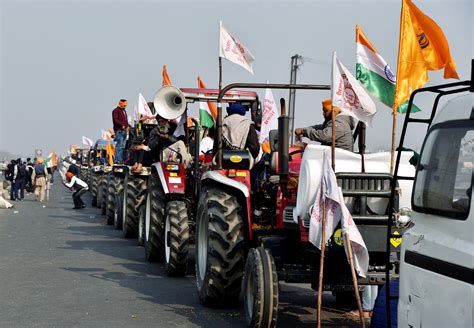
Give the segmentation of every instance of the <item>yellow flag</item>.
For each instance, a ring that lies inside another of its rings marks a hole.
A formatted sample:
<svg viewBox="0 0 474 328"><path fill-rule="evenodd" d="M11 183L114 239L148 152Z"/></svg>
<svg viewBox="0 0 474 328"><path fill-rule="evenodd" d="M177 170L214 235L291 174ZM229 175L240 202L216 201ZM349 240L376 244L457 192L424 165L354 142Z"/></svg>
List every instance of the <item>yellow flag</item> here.
<svg viewBox="0 0 474 328"><path fill-rule="evenodd" d="M172 85L172 84L167 72L166 65L163 65L163 69L162 73L163 79L162 86L167 86Z"/></svg>
<svg viewBox="0 0 474 328"><path fill-rule="evenodd" d="M408 99L414 90L423 86L428 80L427 70L435 70L444 69L444 78L459 78L455 68L455 64L451 56L448 43L441 29L431 18L427 16L409 0L402 0L402 6L400 24L400 36L396 85L394 104L394 108L397 108Z"/></svg>

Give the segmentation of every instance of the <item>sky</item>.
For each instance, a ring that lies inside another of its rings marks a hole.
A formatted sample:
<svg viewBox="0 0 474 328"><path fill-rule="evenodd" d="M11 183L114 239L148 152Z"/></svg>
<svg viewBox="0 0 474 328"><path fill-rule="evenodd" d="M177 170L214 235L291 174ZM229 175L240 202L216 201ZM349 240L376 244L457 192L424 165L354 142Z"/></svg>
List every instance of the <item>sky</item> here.
<svg viewBox="0 0 474 328"><path fill-rule="evenodd" d="M397 59L401 0L303 1L197 1L130 1L50 1L26 1L0 0L0 150L30 156L37 148L48 154L51 150L64 154L71 144L81 144L82 136L97 140L101 130L112 126L111 113L120 98L128 98L130 115L140 92L150 102L162 83L162 67L165 63L174 86L181 87L196 87L198 74L210 89L218 85L218 43L219 21L252 52L256 59L253 65L254 75L225 59L223 65L223 83L254 82L289 83L291 55L298 54L305 58L298 72L297 82L308 84L330 84L332 51L337 51L338 57L351 72L355 72L355 25L359 24L369 39L395 71ZM447 38L461 80L470 79L471 60L474 56L474 0L414 0L415 4L442 28ZM321 101L330 96L330 91L297 91L295 128L322 123ZM367 133L367 147L373 151L390 148L392 117L389 109L376 101L378 111ZM418 148L426 131L418 128L408 131L409 146ZM432 97L424 96L415 103L424 110L418 117L428 114ZM430 72L428 85L450 82L442 79L442 72ZM274 98L288 97L288 91L273 90ZM404 116L398 115L396 132L400 133ZM258 92L263 102L264 90ZM190 114L197 114L193 107Z"/></svg>

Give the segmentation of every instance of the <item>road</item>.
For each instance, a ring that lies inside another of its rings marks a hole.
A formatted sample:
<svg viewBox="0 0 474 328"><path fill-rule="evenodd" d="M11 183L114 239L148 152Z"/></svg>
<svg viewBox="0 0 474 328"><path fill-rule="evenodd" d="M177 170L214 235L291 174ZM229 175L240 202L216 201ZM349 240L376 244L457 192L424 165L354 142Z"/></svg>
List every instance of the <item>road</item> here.
<svg viewBox="0 0 474 328"><path fill-rule="evenodd" d="M120 232L105 224L99 209L89 207L79 211L72 209L71 192L57 182L53 187L50 201L45 203L35 202L30 194L24 202L15 202L16 208L8 210L0 210L0 327L245 327L245 319L241 308L210 309L199 304L196 293L195 278L191 275L184 278L167 278L162 264L147 262L144 258L144 249L138 246L136 240L123 239ZM278 327L314 327L316 320L315 310L316 294L304 285L290 285L281 283ZM353 327L358 324L335 308L333 296L324 294L323 326L338 327ZM91 204L87 194L86 203Z"/></svg>

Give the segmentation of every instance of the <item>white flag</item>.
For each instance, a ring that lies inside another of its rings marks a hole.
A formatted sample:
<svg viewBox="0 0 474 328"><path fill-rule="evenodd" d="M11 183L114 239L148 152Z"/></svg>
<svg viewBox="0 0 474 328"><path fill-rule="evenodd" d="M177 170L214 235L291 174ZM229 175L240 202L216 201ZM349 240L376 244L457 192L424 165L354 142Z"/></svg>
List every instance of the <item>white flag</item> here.
<svg viewBox="0 0 474 328"><path fill-rule="evenodd" d="M323 204L325 201L326 216L325 243L330 239L336 227L341 219L340 203L341 201L337 184L337 180L334 172L331 167L330 160L331 155L329 151L325 151L323 161L323 174L319 188L316 194L316 197L311 214L309 233L309 241L321 250L321 243L323 208Z"/></svg>
<svg viewBox="0 0 474 328"><path fill-rule="evenodd" d="M177 127L173 134L173 136L178 137L184 135L185 135L185 130L186 116L184 115L180 115L176 120L178 123Z"/></svg>
<svg viewBox="0 0 474 328"><path fill-rule="evenodd" d="M271 130L278 129L277 109L271 89L266 89L264 102L264 106L262 116L261 131L260 129L259 141L261 145L264 142L269 139L269 133Z"/></svg>
<svg viewBox="0 0 474 328"><path fill-rule="evenodd" d="M91 141L91 139L84 136L82 138L82 143L91 147L92 147L94 143L92 139Z"/></svg>
<svg viewBox="0 0 474 328"><path fill-rule="evenodd" d="M219 53L219 57L222 57L236 64L241 66L253 74L252 63L255 59L255 58L251 53L240 41L235 38L223 27L222 22L220 22L220 30Z"/></svg>
<svg viewBox="0 0 474 328"><path fill-rule="evenodd" d="M354 258L354 266L356 271L358 275L365 278L368 269L369 261L369 256L367 248L359 231L351 215L344 202L342 202L342 219L341 223L343 235L348 233L350 241ZM346 256L349 257L348 250L345 238L344 239L344 247L346 252ZM343 201L343 196L340 187L339 190L340 197Z"/></svg>
<svg viewBox="0 0 474 328"><path fill-rule="evenodd" d="M106 137L106 131L102 129L101 130L101 139L104 139L105 141Z"/></svg>
<svg viewBox="0 0 474 328"><path fill-rule="evenodd" d="M345 113L354 117L370 126L372 119L376 112L376 106L368 94L354 77L341 62L337 59L336 52L333 53L332 76L332 105L340 108L342 113Z"/></svg>
<svg viewBox="0 0 474 328"><path fill-rule="evenodd" d="M145 99L141 93L139 93L138 98L138 113L146 117L149 117L154 116L151 111Z"/></svg>

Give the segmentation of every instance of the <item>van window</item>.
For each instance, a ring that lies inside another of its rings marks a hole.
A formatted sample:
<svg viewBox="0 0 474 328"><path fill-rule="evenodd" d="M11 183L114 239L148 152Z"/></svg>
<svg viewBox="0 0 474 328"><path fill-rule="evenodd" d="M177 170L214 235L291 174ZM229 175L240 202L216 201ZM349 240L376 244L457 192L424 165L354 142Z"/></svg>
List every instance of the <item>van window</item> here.
<svg viewBox="0 0 474 328"><path fill-rule="evenodd" d="M449 218L463 220L468 217L471 201L473 178L474 152L474 121L452 121L435 125L427 136L417 168L417 172L413 195L413 207L416 211L443 216Z"/></svg>

